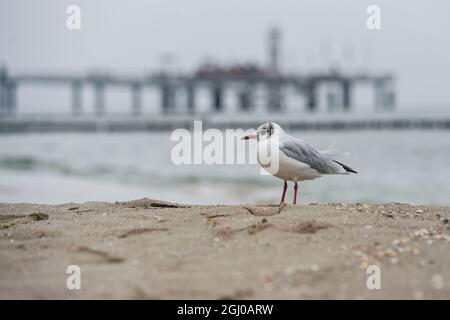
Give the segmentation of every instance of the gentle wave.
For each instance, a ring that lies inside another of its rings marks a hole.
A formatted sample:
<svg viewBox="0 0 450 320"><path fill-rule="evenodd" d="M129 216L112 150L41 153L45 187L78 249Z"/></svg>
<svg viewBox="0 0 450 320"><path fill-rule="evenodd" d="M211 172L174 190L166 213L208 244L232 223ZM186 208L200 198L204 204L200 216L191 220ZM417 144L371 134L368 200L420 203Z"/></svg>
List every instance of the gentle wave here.
<svg viewBox="0 0 450 320"><path fill-rule="evenodd" d="M174 165L170 158L172 146L169 133L136 133L132 134L45 134L0 136L0 202L42 202L55 203L65 201L105 200L110 201L131 199L145 196L187 203L239 203L279 201L282 181L269 176L260 176L258 165ZM350 151L351 155L343 161L358 171L359 175L324 177L310 182L300 183L300 202L404 202L437 205L450 205L450 165L450 134L445 131L421 132L416 131L394 132L369 132L321 132L309 133L295 132L291 134L301 137L320 149L326 148L333 140L343 151Z"/></svg>

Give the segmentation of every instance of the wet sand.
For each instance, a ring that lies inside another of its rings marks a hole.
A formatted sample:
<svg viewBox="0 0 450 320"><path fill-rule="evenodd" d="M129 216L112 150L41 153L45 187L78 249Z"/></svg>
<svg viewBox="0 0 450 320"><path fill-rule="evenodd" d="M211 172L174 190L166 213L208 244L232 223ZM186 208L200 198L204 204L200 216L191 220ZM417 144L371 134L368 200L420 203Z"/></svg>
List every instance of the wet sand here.
<svg viewBox="0 0 450 320"><path fill-rule="evenodd" d="M401 204L370 205L364 204L290 205L280 208L274 205L208 206L184 206L147 199L113 203L91 202L80 204L49 205L27 204L0 204L0 298L63 299L99 298L152 299L190 298L195 299L318 299L376 299L380 298L429 299L450 299L450 208L439 208ZM66 286L68 265L78 265L81 269L81 290L69 290ZM381 289L368 290L366 269L371 265L379 265L381 274Z"/></svg>

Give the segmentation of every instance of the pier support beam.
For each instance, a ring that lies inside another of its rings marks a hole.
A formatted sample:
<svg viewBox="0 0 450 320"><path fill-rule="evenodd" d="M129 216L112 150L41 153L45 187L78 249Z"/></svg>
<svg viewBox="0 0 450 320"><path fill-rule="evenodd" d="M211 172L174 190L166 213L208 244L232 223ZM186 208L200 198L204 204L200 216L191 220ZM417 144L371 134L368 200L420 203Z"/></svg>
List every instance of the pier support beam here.
<svg viewBox="0 0 450 320"><path fill-rule="evenodd" d="M97 116L103 116L105 112L105 108L104 103L105 103L104 94L105 85L104 82L100 81L95 83L94 87L95 93L95 112Z"/></svg>
<svg viewBox="0 0 450 320"><path fill-rule="evenodd" d="M223 88L221 84L217 84L217 83L212 86L212 92L211 90L212 98L212 103L214 111L221 111L223 108Z"/></svg>
<svg viewBox="0 0 450 320"><path fill-rule="evenodd" d="M393 90L391 80L381 79L383 80L376 80L374 83L374 92L375 108L378 110L392 110L395 105L395 95Z"/></svg>
<svg viewBox="0 0 450 320"><path fill-rule="evenodd" d="M6 91L5 87L1 82L0 85L0 116L5 115L6 115Z"/></svg>
<svg viewBox="0 0 450 320"><path fill-rule="evenodd" d="M17 83L10 81L7 85L7 109L8 109L7 113L10 117L17 114Z"/></svg>
<svg viewBox="0 0 450 320"><path fill-rule="evenodd" d="M393 90L389 90L385 95L385 105L386 109L393 110L395 106L395 94Z"/></svg>
<svg viewBox="0 0 450 320"><path fill-rule="evenodd" d="M7 68L3 67L0 70L0 116L5 115L6 115L7 111L6 109L7 107L7 91L6 84L8 80Z"/></svg>
<svg viewBox="0 0 450 320"><path fill-rule="evenodd" d="M132 113L135 117L141 115L142 111L142 85L139 83L133 83L131 86L131 97Z"/></svg>
<svg viewBox="0 0 450 320"><path fill-rule="evenodd" d="M395 96L394 85L392 79L389 79L385 81L384 100L383 102L385 109L389 110L393 110L395 106Z"/></svg>
<svg viewBox="0 0 450 320"><path fill-rule="evenodd" d="M336 110L340 105L340 104L338 101L338 94L333 90L331 90L327 92L327 104L328 112L335 112Z"/></svg>
<svg viewBox="0 0 450 320"><path fill-rule="evenodd" d="M382 106L383 101L382 103L383 97L382 99L383 91L383 87L382 82L378 81L375 81L374 84L374 105L376 110L380 110Z"/></svg>
<svg viewBox="0 0 450 320"><path fill-rule="evenodd" d="M275 80L268 84L268 89L267 87L268 93L268 100L269 104L268 106L270 111L280 111L282 108L282 100L283 102L281 83L277 80Z"/></svg>
<svg viewBox="0 0 450 320"><path fill-rule="evenodd" d="M82 111L82 82L77 80L72 83L72 115L77 116L81 115Z"/></svg>
<svg viewBox="0 0 450 320"><path fill-rule="evenodd" d="M163 113L168 113L174 110L175 104L174 88L173 88L172 84L166 82L162 84L160 89L161 93L161 104Z"/></svg>
<svg viewBox="0 0 450 320"><path fill-rule="evenodd" d="M308 84L307 84L305 88L306 106L306 107L308 111L313 112L317 111L317 91L316 84L312 82Z"/></svg>
<svg viewBox="0 0 450 320"><path fill-rule="evenodd" d="M348 80L343 80L342 82L341 80L342 94L342 106L345 111L349 111L351 107L351 88L352 90L351 82Z"/></svg>
<svg viewBox="0 0 450 320"><path fill-rule="evenodd" d="M245 111L249 111L254 108L253 97L253 85L249 84L248 84L243 87L239 93L239 105L241 110Z"/></svg>
<svg viewBox="0 0 450 320"><path fill-rule="evenodd" d="M191 83L186 86L187 110L189 114L193 114L195 113L196 105L196 88L194 84Z"/></svg>

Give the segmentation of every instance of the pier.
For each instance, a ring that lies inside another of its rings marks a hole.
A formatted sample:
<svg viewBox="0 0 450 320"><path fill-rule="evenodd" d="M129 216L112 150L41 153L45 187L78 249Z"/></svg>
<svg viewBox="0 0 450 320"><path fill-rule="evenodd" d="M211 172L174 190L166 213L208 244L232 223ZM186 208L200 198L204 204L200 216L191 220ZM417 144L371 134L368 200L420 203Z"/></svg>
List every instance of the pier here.
<svg viewBox="0 0 450 320"><path fill-rule="evenodd" d="M209 92L209 113L221 113L231 107L226 104L225 94L234 95L239 113L251 113L255 111L257 97L263 97L263 108L269 113L283 113L286 108L287 92L298 96L303 101L302 105L298 104L298 110L313 114L319 110L319 91L324 87L335 89L327 92L327 109L333 112L337 111L348 112L352 110L355 87L362 84L373 88L373 106L378 110L392 110L395 105L395 80L392 73L355 72L346 72L333 68L312 72L296 73L283 71L281 60L281 47L282 33L277 27L269 28L267 40L267 61L264 67L252 62L232 65L221 65L209 62L201 65L194 71L182 74L171 72L164 70L140 76L127 76L115 74L108 71L88 71L82 75L45 73L39 74L26 73L18 74L9 72L6 66L0 67L0 118L10 118L20 114L20 90L23 86L66 87L71 88L71 115L77 118L87 113L83 100L83 91L94 90L94 114L100 118L108 114L105 95L110 88L125 87L129 92L129 104L123 106L124 112L139 118L143 113L143 93L147 90L156 90L159 96L158 109L161 115L176 114L194 115L199 113L198 96L200 92Z"/></svg>
<svg viewBox="0 0 450 320"><path fill-rule="evenodd" d="M129 106L124 106L131 115L138 116L142 115L142 92L147 89L156 89L159 93L159 109L162 114L168 114L173 113L177 102L181 103L181 109L188 114L197 114L197 94L199 90L206 90L210 92L210 112L220 112L226 109L224 94L225 90L235 95L239 110L243 112L252 112L254 105L255 90L263 91L266 111L271 112L283 112L284 93L288 90L302 97L305 102L304 109L309 112L315 112L318 108L318 91L322 86L331 85L341 89L337 92L329 93L328 102L328 109L333 110L351 111L353 105L352 100L353 91L356 85L365 84L372 86L374 97L374 107L378 109L391 110L395 104L394 77L390 74L375 75L366 73L346 74L338 72L316 73L300 75L280 74L255 67L240 66L233 69L227 68L205 67L192 74L182 75L174 75L159 73L141 77L129 77L104 73L88 73L82 76L63 74L10 74L5 67L0 69L0 117L12 117L20 113L18 105L20 88L25 85L47 86L65 86L71 88L71 105L73 117L83 115L83 91L89 88L94 91L95 103L95 114L100 117L108 113L108 108L105 102L105 91L112 87L124 87L128 89L130 94L130 101Z"/></svg>
<svg viewBox="0 0 450 320"><path fill-rule="evenodd" d="M108 130L142 129L167 128L167 120L184 127L184 122L194 118L208 120L217 115L221 118L232 108L238 125L241 119L249 116L253 118L262 111L271 117L286 115L288 105L301 115L318 114L324 103L327 111L337 114L351 115L356 107L354 99L355 92L360 86L371 87L373 94L373 109L380 111L394 111L396 101L395 78L392 72L377 73L364 71L352 72L341 70L337 67L299 73L283 70L281 60L281 44L282 36L279 28L271 28L268 33L267 60L264 66L251 62L226 65L208 62L202 64L192 71L181 73L166 70L151 72L141 75L122 75L107 71L87 71L78 74L60 73L20 73L12 72L5 66L0 66L0 132L7 132L43 130L53 131L62 129L96 131L100 128L109 128ZM35 113L29 115L20 108L21 91L23 87L66 88L70 89L67 98L70 104L70 111L57 110L52 114ZM108 107L107 92L124 87L129 94L129 102L122 105L119 118ZM158 111L151 114L145 112L146 105L143 96L148 91L156 92L159 98L152 109ZM93 92L94 106L87 105L84 97L87 91ZM291 98L296 98L295 106L290 106L287 102ZM300 117L295 117L289 120L299 124ZM223 128L227 120L215 124ZM325 103L322 95L325 88L326 94ZM233 97L233 106L229 101L229 96ZM208 110L204 107L205 97Z"/></svg>

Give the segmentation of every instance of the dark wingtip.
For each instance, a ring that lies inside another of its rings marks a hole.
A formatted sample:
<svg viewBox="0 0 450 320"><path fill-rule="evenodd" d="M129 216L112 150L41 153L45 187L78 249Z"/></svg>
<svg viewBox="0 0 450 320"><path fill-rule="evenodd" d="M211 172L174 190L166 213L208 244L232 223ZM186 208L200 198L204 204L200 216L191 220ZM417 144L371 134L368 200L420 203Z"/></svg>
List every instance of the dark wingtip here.
<svg viewBox="0 0 450 320"><path fill-rule="evenodd" d="M346 166L347 167L344 167L345 170L352 173L358 174L358 172Z"/></svg>
<svg viewBox="0 0 450 320"><path fill-rule="evenodd" d="M358 172L357 172L351 168L347 166L342 163L339 162L335 160L332 160L342 166L347 172L351 172L352 173L358 174Z"/></svg>

